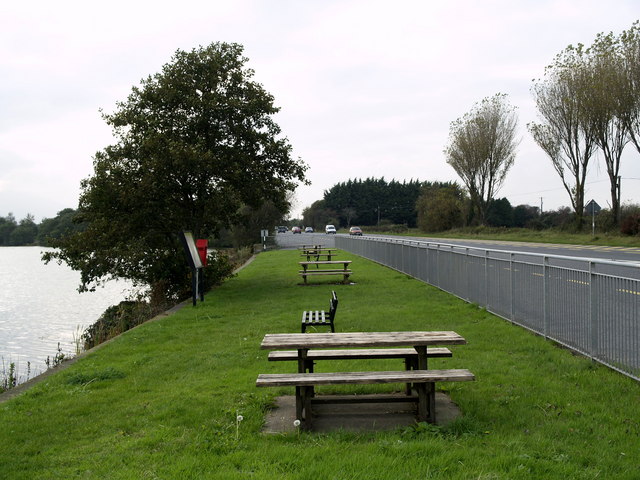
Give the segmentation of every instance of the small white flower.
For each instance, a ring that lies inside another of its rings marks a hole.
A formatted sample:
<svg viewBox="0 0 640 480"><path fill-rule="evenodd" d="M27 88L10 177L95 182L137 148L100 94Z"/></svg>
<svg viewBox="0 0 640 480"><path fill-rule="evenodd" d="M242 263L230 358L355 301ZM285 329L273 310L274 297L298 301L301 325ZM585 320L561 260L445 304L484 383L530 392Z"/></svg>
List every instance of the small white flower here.
<svg viewBox="0 0 640 480"><path fill-rule="evenodd" d="M237 417L237 421L239 422L243 421L244 417L242 415L238 415Z"/></svg>
<svg viewBox="0 0 640 480"><path fill-rule="evenodd" d="M293 423L295 427L299 427L301 423L299 419L296 419Z"/></svg>

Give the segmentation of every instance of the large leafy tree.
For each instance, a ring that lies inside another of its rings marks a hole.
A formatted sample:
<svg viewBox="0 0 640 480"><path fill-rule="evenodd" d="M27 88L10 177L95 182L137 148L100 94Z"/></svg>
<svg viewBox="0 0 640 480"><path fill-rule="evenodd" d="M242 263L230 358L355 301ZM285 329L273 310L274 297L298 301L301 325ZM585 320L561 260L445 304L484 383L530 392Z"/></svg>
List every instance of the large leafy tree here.
<svg viewBox="0 0 640 480"><path fill-rule="evenodd" d="M76 210L71 208L67 208L58 212L55 218L44 218L38 227L38 237L37 239L40 245L49 245L50 239L58 239L83 229L83 225L74 221L74 217L76 216Z"/></svg>
<svg viewBox="0 0 640 480"><path fill-rule="evenodd" d="M274 98L252 79L254 72L247 68L242 46L237 44L216 43L187 52L178 50L161 72L144 79L139 87L134 87L126 101L118 103L116 111L102 116L112 128L116 142L94 155L94 175L82 181L77 219L87 224L85 230L55 242L59 249L45 258L62 260L81 273L81 290L93 288L102 281L115 277L126 278L138 284L151 286L152 294L175 297L185 285L188 273L178 237L180 230L191 230L196 237L207 237L232 224L241 213L241 207L259 208L266 200L282 211L288 210L287 193L293 190L299 181L305 181L306 166L301 160L292 158L291 146L272 117L279 110L274 105Z"/></svg>
<svg viewBox="0 0 640 480"><path fill-rule="evenodd" d="M497 94L484 100L474 106L470 112L450 124L449 142L444 151L448 162L460 177L467 188L472 202L476 209L481 223L485 224L488 207L503 183L507 173L515 161L516 148L518 144L516 137L517 119L515 108L510 105L505 94Z"/></svg>
<svg viewBox="0 0 640 480"><path fill-rule="evenodd" d="M440 182L426 182L422 189L422 193L416 203L417 216L419 228L425 232L436 232L448 230L464 226L467 198L463 189L456 182L448 182L444 183Z"/></svg>

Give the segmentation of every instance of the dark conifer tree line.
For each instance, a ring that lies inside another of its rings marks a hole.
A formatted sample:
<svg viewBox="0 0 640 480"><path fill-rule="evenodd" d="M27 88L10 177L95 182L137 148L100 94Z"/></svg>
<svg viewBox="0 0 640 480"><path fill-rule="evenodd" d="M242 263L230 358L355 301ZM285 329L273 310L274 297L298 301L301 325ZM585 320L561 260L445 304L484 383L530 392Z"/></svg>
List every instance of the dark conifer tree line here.
<svg viewBox="0 0 640 480"><path fill-rule="evenodd" d="M18 222L12 213L4 217L0 217L0 246L25 246L32 245L49 246L49 241L53 239L58 239L74 232L80 231L84 228L81 223L73 222L77 211L71 208L66 208L57 213L56 217L43 219L41 223L37 224L33 215L29 214Z"/></svg>

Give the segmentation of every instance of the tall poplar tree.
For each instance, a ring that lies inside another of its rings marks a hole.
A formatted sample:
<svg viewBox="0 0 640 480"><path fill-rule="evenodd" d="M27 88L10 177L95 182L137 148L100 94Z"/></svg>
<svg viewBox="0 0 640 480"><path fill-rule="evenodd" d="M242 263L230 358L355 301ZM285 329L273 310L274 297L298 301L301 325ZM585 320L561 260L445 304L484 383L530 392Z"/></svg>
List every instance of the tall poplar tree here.
<svg viewBox="0 0 640 480"><path fill-rule="evenodd" d="M527 126L534 139L549 157L569 196L576 216L577 229L581 229L584 222L584 192L588 165L597 147L596 132L593 123L587 120L586 112L589 105L585 93L591 80L586 65L584 48L581 44L576 47L570 46L556 56L554 63L546 68L544 79L534 81L532 91L541 123L531 122Z"/></svg>
<svg viewBox="0 0 640 480"><path fill-rule="evenodd" d="M444 151L447 161L461 178L468 191L481 223L486 223L487 208L503 183L508 171L514 163L518 142L516 138L517 120L515 109L508 102L505 94L497 94L484 100L474 106L470 112L451 123L448 144Z"/></svg>

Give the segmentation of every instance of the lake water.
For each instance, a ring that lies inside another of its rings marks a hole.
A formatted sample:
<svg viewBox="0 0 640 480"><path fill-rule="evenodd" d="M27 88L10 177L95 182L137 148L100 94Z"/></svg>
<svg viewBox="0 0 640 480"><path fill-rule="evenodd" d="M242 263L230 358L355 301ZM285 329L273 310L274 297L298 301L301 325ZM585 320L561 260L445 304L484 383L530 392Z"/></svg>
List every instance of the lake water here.
<svg viewBox="0 0 640 480"><path fill-rule="evenodd" d="M80 282L80 274L63 265L52 262L46 265L41 261L41 253L48 250L43 247L0 247L0 373L7 372L11 361L17 365L19 383L26 380L28 363L30 363L31 377L46 370L46 359L55 357L59 345L65 355L74 355L76 350L74 338L78 338L83 330L95 322L107 307L118 303L125 298L130 289L130 284L126 282L109 282L105 288L98 288L96 292L78 293L77 288Z"/></svg>

